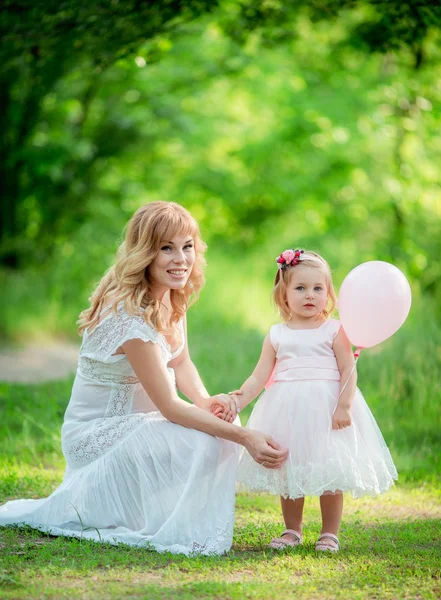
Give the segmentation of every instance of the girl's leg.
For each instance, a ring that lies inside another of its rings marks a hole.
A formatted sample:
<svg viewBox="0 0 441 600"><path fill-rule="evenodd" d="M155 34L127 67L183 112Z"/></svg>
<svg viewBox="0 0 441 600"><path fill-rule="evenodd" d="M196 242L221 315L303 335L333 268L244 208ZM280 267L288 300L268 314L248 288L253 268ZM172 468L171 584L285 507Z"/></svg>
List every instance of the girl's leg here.
<svg viewBox="0 0 441 600"><path fill-rule="evenodd" d="M295 500L289 499L285 499L281 496L281 504L284 521L287 529L291 529L297 531L301 536L302 530L302 523L304 503L304 498L299 498ZM286 534L287 537L294 539L294 537L290 534Z"/></svg>
<svg viewBox="0 0 441 600"><path fill-rule="evenodd" d="M298 533L298 535L294 535L293 533L285 532L281 537L273 539L270 544L270 547L274 549L282 549L288 546L296 546L300 544L302 540L302 521L304 498L294 500L281 498L281 505L286 529L290 529Z"/></svg>
<svg viewBox="0 0 441 600"><path fill-rule="evenodd" d="M332 494L325 494L320 497L320 503L322 518L322 525L321 534L326 533L330 533L338 537L338 533L341 521L343 509L343 495L340 491ZM337 547L337 544L330 538L325 537L321 541Z"/></svg>

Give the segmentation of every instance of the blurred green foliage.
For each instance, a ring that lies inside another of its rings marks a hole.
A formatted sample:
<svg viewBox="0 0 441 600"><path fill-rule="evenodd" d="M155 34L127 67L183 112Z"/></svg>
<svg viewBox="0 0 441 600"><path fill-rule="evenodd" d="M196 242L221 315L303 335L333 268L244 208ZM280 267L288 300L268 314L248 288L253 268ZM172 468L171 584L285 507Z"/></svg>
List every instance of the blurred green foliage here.
<svg viewBox="0 0 441 600"><path fill-rule="evenodd" d="M441 6L426 0L411 3L373 0L258 1L236 0L175 2L122 0L100 3L6 0L0 13L0 29L5 41L0 52L0 74L2 107L1 176L4 188L0 219L0 284L3 288L0 335L18 338L25 329L73 332L73 322L96 281L111 262L124 223L140 204L159 198L181 202L194 213L211 248L211 263L219 266L229 254L233 264L246 253L248 267L258 261L255 277L270 282L273 257L285 246L300 245L320 250L336 268L337 284L353 265L373 258L393 261L410 277L415 292L441 299L441 197L439 168L441 111L440 43Z"/></svg>

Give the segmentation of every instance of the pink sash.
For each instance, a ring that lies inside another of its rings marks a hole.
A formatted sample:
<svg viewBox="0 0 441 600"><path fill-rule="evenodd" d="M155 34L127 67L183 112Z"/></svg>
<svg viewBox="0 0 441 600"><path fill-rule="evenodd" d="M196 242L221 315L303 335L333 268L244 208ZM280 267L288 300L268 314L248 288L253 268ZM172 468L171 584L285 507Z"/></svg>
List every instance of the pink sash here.
<svg viewBox="0 0 441 600"><path fill-rule="evenodd" d="M337 360L333 357L317 357L312 357L286 358L278 361L265 387L267 390L274 382L281 381L321 380L340 381L340 373L338 369Z"/></svg>

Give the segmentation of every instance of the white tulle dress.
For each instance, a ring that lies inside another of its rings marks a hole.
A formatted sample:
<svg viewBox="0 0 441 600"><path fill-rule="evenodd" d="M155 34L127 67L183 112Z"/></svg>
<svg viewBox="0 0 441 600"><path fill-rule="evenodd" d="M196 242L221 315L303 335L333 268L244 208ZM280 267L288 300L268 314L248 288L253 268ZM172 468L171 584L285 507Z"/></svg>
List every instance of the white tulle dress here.
<svg viewBox="0 0 441 600"><path fill-rule="evenodd" d="M276 364L273 384L264 392L255 405L247 426L271 435L284 448L289 448L289 457L280 470L269 470L253 461L248 453L244 452L238 468L238 479L242 487L255 491L264 491L293 499L308 496L317 496L339 490L352 492L353 497L379 494L389 488L397 477L397 472L389 451L374 418L358 388L352 406L352 426L339 430L332 430L332 417L339 397L340 375L332 346L340 327L339 320L330 319L316 329L294 330L283 324L274 325L270 331L270 341L276 353Z"/></svg>
<svg viewBox="0 0 441 600"><path fill-rule="evenodd" d="M124 543L136 546L148 546L159 551L188 554L221 554L231 548L234 522L235 478L239 447L235 444L167 421L159 412L142 387L125 355L115 353L124 342L135 338L159 345L163 361L167 364L182 351L182 347L173 353L164 337L146 323L142 316L129 315L120 304L116 315L109 313L89 336L85 332L79 355L78 369L62 429L62 446L67 465L63 483L46 499L11 501L0 507L0 525L25 524L54 535L73 536L115 544ZM169 368L170 377L174 380L174 370Z"/></svg>

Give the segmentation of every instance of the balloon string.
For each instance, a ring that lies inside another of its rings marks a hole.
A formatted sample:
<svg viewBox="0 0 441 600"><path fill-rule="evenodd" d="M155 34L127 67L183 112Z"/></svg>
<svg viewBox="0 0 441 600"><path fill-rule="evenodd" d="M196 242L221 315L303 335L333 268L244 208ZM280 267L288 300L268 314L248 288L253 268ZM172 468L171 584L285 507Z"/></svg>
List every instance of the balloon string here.
<svg viewBox="0 0 441 600"><path fill-rule="evenodd" d="M356 369L356 365L360 354L362 349L361 347L358 347L354 354L355 361L347 380L343 386L340 392L339 396L340 398L346 388L355 369Z"/></svg>

